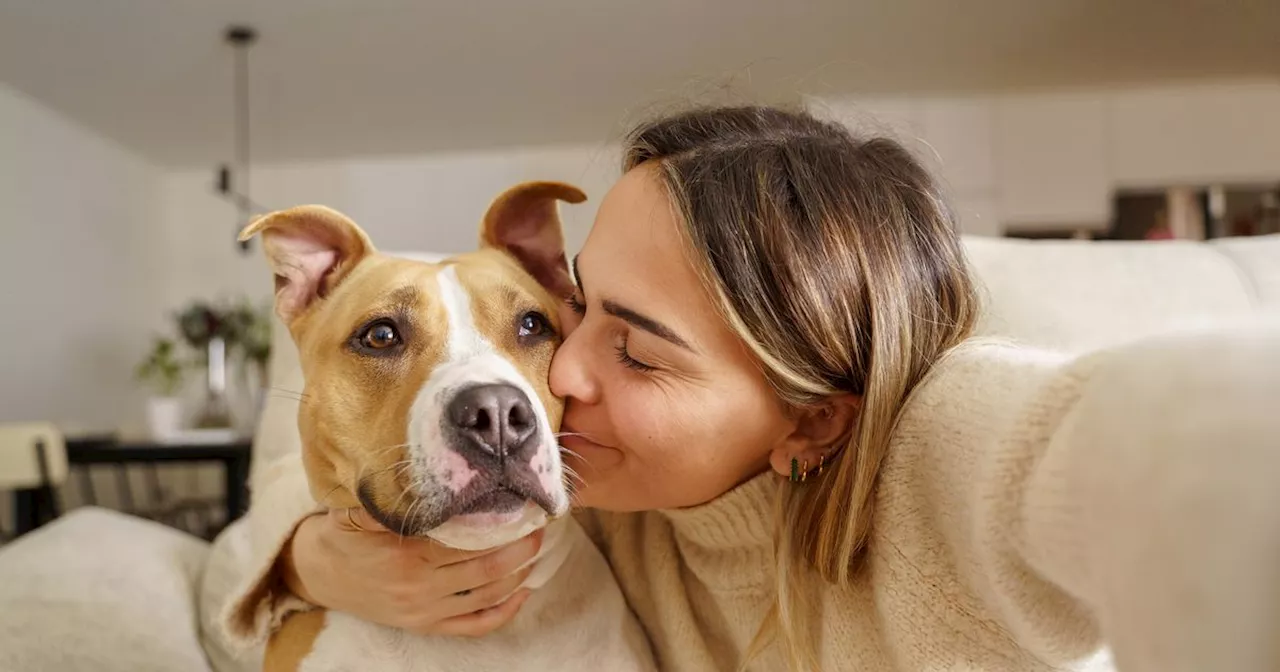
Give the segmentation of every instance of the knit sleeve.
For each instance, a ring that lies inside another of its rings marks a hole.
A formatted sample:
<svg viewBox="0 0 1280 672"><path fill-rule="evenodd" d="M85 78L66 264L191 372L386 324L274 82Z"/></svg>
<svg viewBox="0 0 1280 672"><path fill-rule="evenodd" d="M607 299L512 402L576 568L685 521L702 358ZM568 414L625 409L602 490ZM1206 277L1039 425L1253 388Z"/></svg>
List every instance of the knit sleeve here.
<svg viewBox="0 0 1280 672"><path fill-rule="evenodd" d="M314 608L287 590L279 571L279 561L298 525L309 515L322 510L311 495L302 460L302 446L296 423L297 403L274 395L266 404L255 440L255 463L250 483L251 505L246 515L250 537L248 566L243 581L228 601L220 619L227 638L234 646L247 647L263 643L288 614ZM279 383L287 389L302 389L301 370L285 370Z"/></svg>
<svg viewBox="0 0 1280 672"><path fill-rule="evenodd" d="M959 574L959 593L967 595L1026 651L1057 665L1080 660L1105 643L1124 672L1244 671L1280 669L1280 401L1280 328L1256 326L1152 337L1073 360L990 345L948 363L903 414L900 437L882 479L889 525L914 516L941 543L930 553L946 555Z"/></svg>
<svg viewBox="0 0 1280 672"><path fill-rule="evenodd" d="M314 608L288 590L279 572L279 561L297 527L307 516L320 510L310 495L300 456L285 456L263 469L248 516L250 531L250 557L244 581L228 601L221 621L232 645L244 647L265 643L267 637L291 613Z"/></svg>

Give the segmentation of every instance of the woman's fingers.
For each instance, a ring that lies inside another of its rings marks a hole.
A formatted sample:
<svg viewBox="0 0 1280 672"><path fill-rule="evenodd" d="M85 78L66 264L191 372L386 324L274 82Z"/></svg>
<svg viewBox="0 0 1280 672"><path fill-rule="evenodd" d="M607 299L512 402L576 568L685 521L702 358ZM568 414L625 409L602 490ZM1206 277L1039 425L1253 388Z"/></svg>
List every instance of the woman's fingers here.
<svg viewBox="0 0 1280 672"><path fill-rule="evenodd" d="M492 608L502 603L514 594L532 570L532 565L509 576L479 587L441 598L440 618L445 619L474 613Z"/></svg>
<svg viewBox="0 0 1280 672"><path fill-rule="evenodd" d="M499 604L481 611L453 617L436 623L430 630L434 633L456 636L479 637L494 631L511 620L518 612L531 593L528 589L522 589Z"/></svg>

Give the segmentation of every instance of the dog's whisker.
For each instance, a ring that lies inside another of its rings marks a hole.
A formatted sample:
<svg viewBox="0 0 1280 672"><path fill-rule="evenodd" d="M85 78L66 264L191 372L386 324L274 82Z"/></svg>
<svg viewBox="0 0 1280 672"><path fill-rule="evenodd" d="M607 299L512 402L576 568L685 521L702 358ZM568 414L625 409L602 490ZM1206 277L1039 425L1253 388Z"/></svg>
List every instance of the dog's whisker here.
<svg viewBox="0 0 1280 672"><path fill-rule="evenodd" d="M593 435L587 433L577 432L557 432L552 434L555 438L572 437L577 437L584 438L591 441L594 441Z"/></svg>
<svg viewBox="0 0 1280 672"><path fill-rule="evenodd" d="M401 444L397 444L383 447L375 450L372 457L378 457L393 450L410 448L414 445L411 443L405 443Z"/></svg>
<svg viewBox="0 0 1280 672"><path fill-rule="evenodd" d="M567 466L563 466L563 474L562 483L566 489L570 492L570 497L577 490L579 485L585 486L586 482L575 470Z"/></svg>
<svg viewBox="0 0 1280 672"><path fill-rule="evenodd" d="M398 509L402 500L411 493L412 485L402 488L400 495L396 499L391 510L393 511ZM404 527L407 517L402 517L400 534L403 538ZM410 505L410 512L417 502L416 501Z"/></svg>
<svg viewBox="0 0 1280 672"><path fill-rule="evenodd" d="M569 455L585 462L585 458L580 454L564 446L559 446L561 453Z"/></svg>
<svg viewBox="0 0 1280 672"><path fill-rule="evenodd" d="M579 488L573 482L566 482L565 486L571 509L582 506L581 493Z"/></svg>
<svg viewBox="0 0 1280 672"><path fill-rule="evenodd" d="M307 399L306 397L277 392L270 392L269 396L290 401L301 402Z"/></svg>
<svg viewBox="0 0 1280 672"><path fill-rule="evenodd" d="M327 507L328 507L327 500L340 489L343 488L341 484L336 485L321 497L319 503Z"/></svg>
<svg viewBox="0 0 1280 672"><path fill-rule="evenodd" d="M406 472L413 467L413 462L410 460L405 460L401 466L397 469L395 475L392 477L397 480L403 478Z"/></svg>
<svg viewBox="0 0 1280 672"><path fill-rule="evenodd" d="M412 466L412 460L408 459L398 461L367 474L366 477L374 477L390 471L399 469L401 472L405 469ZM400 474L398 472L397 477L398 478Z"/></svg>
<svg viewBox="0 0 1280 672"><path fill-rule="evenodd" d="M272 386L267 389L273 396L301 401L299 400L309 399L311 396L304 392L285 388Z"/></svg>
<svg viewBox="0 0 1280 672"><path fill-rule="evenodd" d="M428 514L425 506L419 508L412 522L414 531L417 532L421 530L422 526L422 520Z"/></svg>
<svg viewBox="0 0 1280 672"><path fill-rule="evenodd" d="M413 502L410 506L408 511L401 521L400 530L400 543L403 544L405 537L406 527L413 518L415 508L417 508L421 503L420 499Z"/></svg>

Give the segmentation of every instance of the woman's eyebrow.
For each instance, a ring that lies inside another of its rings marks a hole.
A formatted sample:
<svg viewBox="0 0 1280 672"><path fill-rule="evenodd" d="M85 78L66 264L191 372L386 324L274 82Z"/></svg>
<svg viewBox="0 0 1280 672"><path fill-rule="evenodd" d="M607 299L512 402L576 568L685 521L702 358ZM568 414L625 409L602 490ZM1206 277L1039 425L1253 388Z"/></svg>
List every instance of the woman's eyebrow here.
<svg viewBox="0 0 1280 672"><path fill-rule="evenodd" d="M650 333L689 351L694 352L693 348L681 337L668 327L653 319L606 299L601 303L605 312L622 320L640 329Z"/></svg>
<svg viewBox="0 0 1280 672"><path fill-rule="evenodd" d="M639 329L643 330L691 352L697 352L690 344L673 330L660 322L641 313L623 306L612 300L603 300L602 307L606 313L624 321ZM574 255L572 262L574 277L578 284L579 289L585 293L578 267L578 255Z"/></svg>

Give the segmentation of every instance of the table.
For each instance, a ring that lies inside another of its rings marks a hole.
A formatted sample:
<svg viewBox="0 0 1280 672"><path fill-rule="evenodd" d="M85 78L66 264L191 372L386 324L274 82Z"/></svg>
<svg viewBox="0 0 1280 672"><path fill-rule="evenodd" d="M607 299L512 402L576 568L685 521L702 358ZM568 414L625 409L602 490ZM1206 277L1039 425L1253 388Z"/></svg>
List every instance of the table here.
<svg viewBox="0 0 1280 672"><path fill-rule="evenodd" d="M251 441L247 438L225 443L192 444L122 441L110 436L98 437L66 438L65 443L69 466L73 469L80 467L81 484L91 502L95 496L87 470L88 465L110 465L123 466L133 464L151 465L169 463L217 463L223 466L226 524L236 520L248 509L248 480L251 457ZM14 503L16 534L20 535L37 527L57 513L48 510L51 498L37 490L22 490L14 493ZM118 473L120 478L128 478L122 468ZM127 486L121 491L129 493Z"/></svg>

